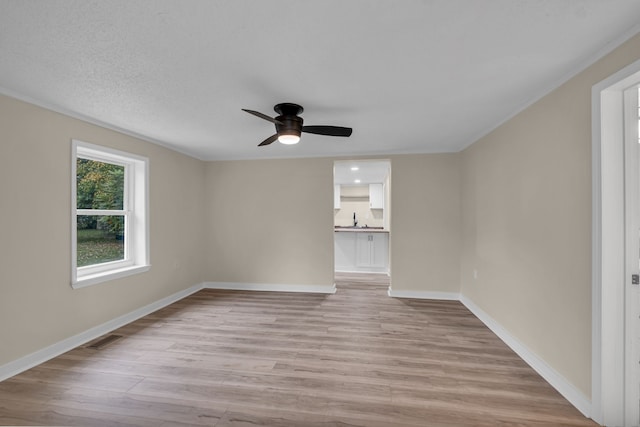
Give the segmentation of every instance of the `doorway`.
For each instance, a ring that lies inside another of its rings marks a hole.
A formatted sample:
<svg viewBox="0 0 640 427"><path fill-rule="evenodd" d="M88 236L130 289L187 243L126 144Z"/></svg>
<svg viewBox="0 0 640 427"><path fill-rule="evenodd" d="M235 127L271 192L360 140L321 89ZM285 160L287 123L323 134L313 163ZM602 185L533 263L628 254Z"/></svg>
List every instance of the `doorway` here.
<svg viewBox="0 0 640 427"><path fill-rule="evenodd" d="M638 134L639 108L640 60L593 87L593 144L592 149L593 209L592 334L592 418L601 424L620 426L636 426L640 425L640 302L640 292L634 276L640 274L640 151Z"/></svg>
<svg viewBox="0 0 640 427"><path fill-rule="evenodd" d="M387 160L343 160L334 162L334 241L335 273L343 273L390 274L390 249L391 184L390 180L391 162Z"/></svg>

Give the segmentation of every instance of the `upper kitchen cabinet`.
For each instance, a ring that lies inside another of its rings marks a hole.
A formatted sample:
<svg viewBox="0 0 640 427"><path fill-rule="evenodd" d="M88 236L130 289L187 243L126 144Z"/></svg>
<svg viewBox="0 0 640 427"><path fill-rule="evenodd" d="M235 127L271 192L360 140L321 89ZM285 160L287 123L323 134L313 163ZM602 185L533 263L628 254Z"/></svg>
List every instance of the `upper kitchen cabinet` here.
<svg viewBox="0 0 640 427"><path fill-rule="evenodd" d="M334 209L340 209L341 207L341 186L335 183L334 188Z"/></svg>
<svg viewBox="0 0 640 427"><path fill-rule="evenodd" d="M384 209L384 185L380 183L369 184L369 197L370 209Z"/></svg>

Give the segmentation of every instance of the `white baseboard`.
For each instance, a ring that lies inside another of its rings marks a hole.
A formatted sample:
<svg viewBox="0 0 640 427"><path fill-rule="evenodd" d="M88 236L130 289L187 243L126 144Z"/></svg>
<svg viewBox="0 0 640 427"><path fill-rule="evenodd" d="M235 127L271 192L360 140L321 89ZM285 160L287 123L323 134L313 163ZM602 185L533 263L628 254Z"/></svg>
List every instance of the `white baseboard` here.
<svg viewBox="0 0 640 427"><path fill-rule="evenodd" d="M399 291L393 290L391 285L388 290L388 294L390 297L401 298L427 299L440 300L460 300L460 294L451 292L425 291L405 291L401 290Z"/></svg>
<svg viewBox="0 0 640 427"><path fill-rule="evenodd" d="M569 381L556 371L543 360L514 337L504 328L469 299L462 294L460 301L479 319L508 346L517 354L586 417L591 417L591 411L592 405L590 399L569 382Z"/></svg>
<svg viewBox="0 0 640 427"><path fill-rule="evenodd" d="M327 294L334 294L336 291L336 285L334 284L325 286L321 285L308 285L286 284L271 284L253 283L231 282L206 282L203 288L212 289L237 290L262 291L287 292L318 293Z"/></svg>
<svg viewBox="0 0 640 427"><path fill-rule="evenodd" d="M75 348L114 330L184 298L202 289L204 285L198 284L140 308L78 334L63 340L30 354L8 363L0 366L0 381L7 379Z"/></svg>

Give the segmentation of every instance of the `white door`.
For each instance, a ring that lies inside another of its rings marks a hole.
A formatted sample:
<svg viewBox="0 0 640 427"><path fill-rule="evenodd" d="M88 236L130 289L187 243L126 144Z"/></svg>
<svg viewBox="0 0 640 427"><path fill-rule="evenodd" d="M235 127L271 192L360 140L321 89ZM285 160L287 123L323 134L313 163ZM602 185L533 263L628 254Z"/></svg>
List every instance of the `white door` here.
<svg viewBox="0 0 640 427"><path fill-rule="evenodd" d="M625 137L625 269L626 276L624 290L625 310L625 376L624 392L625 396L624 411L625 426L640 426L640 281L640 141L639 136L640 116L639 104L640 92L637 86L625 91L624 95Z"/></svg>

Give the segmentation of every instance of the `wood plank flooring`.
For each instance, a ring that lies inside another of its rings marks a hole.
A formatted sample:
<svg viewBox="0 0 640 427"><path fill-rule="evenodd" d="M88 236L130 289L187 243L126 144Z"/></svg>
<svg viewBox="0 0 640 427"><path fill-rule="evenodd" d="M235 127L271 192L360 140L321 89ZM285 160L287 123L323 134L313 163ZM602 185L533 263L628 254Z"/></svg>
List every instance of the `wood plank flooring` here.
<svg viewBox="0 0 640 427"><path fill-rule="evenodd" d="M0 384L0 425L160 426L341 426L594 426L508 348L459 302L388 298L386 275L341 275L336 278L336 295L205 290L113 332L123 337L97 350L82 346Z"/></svg>

